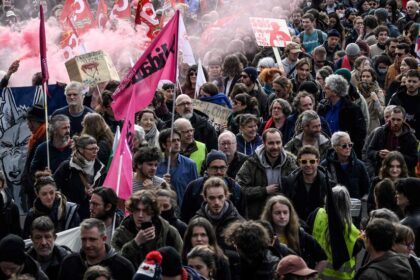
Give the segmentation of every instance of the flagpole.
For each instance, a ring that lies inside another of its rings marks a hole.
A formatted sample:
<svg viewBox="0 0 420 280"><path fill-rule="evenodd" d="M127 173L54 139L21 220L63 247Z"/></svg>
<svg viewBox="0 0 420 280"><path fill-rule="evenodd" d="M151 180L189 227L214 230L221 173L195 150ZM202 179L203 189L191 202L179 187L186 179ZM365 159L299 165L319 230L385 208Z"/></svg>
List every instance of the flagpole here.
<svg viewBox="0 0 420 280"><path fill-rule="evenodd" d="M50 171L50 161L49 142L49 136L48 113L48 107L47 96L48 86L48 82L42 83L42 88L44 96L44 113L46 128L46 134L45 132L46 138L46 142L47 160L47 166Z"/></svg>
<svg viewBox="0 0 420 280"><path fill-rule="evenodd" d="M120 185L121 178L122 166L123 155L121 154L120 156L118 169L117 182L116 193L117 197L119 197ZM110 238L112 238L113 232L115 231L116 221L116 211L114 214L112 229ZM121 142L121 139L120 140Z"/></svg>

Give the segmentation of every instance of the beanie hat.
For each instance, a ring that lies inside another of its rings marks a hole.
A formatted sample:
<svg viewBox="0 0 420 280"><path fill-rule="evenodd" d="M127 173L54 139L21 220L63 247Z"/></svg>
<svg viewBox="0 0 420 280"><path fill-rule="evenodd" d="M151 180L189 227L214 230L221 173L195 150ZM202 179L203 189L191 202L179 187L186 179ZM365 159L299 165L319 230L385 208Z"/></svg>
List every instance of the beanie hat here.
<svg viewBox="0 0 420 280"><path fill-rule="evenodd" d="M351 73L348 69L342 68L341 68L337 70L336 69L335 74L337 74L341 76L347 80L347 82L349 82L350 84L351 78Z"/></svg>
<svg viewBox="0 0 420 280"><path fill-rule="evenodd" d="M387 20L388 14L388 13L387 9L383 8L377 8L376 10L375 8L374 14L378 20L379 22L383 22Z"/></svg>
<svg viewBox="0 0 420 280"><path fill-rule="evenodd" d="M29 108L27 112L27 117L28 119L32 119L38 122L43 123L45 122L45 110L41 107L38 105L34 105L34 106Z"/></svg>
<svg viewBox="0 0 420 280"><path fill-rule="evenodd" d="M24 262L26 258L25 249L25 244L22 238L18 236L13 234L9 234L0 241L0 262L5 261L14 263L18 265L22 265Z"/></svg>
<svg viewBox="0 0 420 280"><path fill-rule="evenodd" d="M341 36L339 32L335 29L333 29L329 31L328 34L327 38L332 37L338 37L340 38Z"/></svg>
<svg viewBox="0 0 420 280"><path fill-rule="evenodd" d="M223 152L216 150L213 149L210 153L207 154L206 161L206 166L209 166L210 163L215 160L222 160L226 162L227 164L227 158L225 154Z"/></svg>
<svg viewBox="0 0 420 280"><path fill-rule="evenodd" d="M162 276L172 277L177 276L182 274L182 272L183 268L181 258L179 254L174 248L169 246L164 246L166 247L163 247L158 250L160 253L162 257L162 264L161 262L162 270Z"/></svg>
<svg viewBox="0 0 420 280"><path fill-rule="evenodd" d="M252 82L256 82L258 75L257 69L254 67L247 67L243 69L243 73L244 71L250 78Z"/></svg>
<svg viewBox="0 0 420 280"><path fill-rule="evenodd" d="M303 90L308 92L316 97L318 93L319 89L315 82L313 81L305 81L303 82L302 82L298 89L298 92Z"/></svg>
<svg viewBox="0 0 420 280"><path fill-rule="evenodd" d="M139 267L136 273L133 278L133 280L156 280L161 279L161 271L162 255L157 251L150 251L146 256L145 260Z"/></svg>
<svg viewBox="0 0 420 280"><path fill-rule="evenodd" d="M348 56L352 56L353 57L359 55L360 51L360 50L359 46L355 43L352 43L348 44L345 50L345 51Z"/></svg>

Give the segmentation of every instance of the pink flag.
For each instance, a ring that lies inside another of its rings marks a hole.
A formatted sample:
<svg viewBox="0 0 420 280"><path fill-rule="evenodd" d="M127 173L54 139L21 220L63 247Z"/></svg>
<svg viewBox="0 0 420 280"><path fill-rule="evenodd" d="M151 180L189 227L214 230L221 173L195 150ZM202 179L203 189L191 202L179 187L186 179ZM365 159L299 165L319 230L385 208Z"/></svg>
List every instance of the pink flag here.
<svg viewBox="0 0 420 280"><path fill-rule="evenodd" d="M106 187L112 188L116 193L119 198L126 200L131 196L132 192L132 179L133 177L131 146L133 140L134 126L134 114L132 111L132 101L128 105L127 111L132 113L128 114L126 119L125 119L120 138L116 149L110 166L108 172L107 176L103 185Z"/></svg>
<svg viewBox="0 0 420 280"><path fill-rule="evenodd" d="M119 197L125 200L129 198L132 193L132 157L130 149L134 133L134 117L136 112L144 108L151 103L159 80L164 79L175 81L177 60L178 23L179 17L179 11L176 14L162 31L156 38L130 71L127 76L116 90L113 98L114 100L112 105L116 119L120 120L125 118L120 139L103 186L113 188Z"/></svg>
<svg viewBox="0 0 420 280"><path fill-rule="evenodd" d="M176 13L147 49L129 72L126 78L120 84L114 93L112 106L116 120L121 120L141 110L150 104L154 96L159 80L170 80L175 82L177 63L178 39L179 10ZM132 112L126 109L132 99Z"/></svg>
<svg viewBox="0 0 420 280"><path fill-rule="evenodd" d="M43 79L42 81L43 83L48 82L49 78L49 74L48 69L46 51L46 42L45 29L44 18L43 7L44 6L40 5L40 26L39 31L40 51L41 70Z"/></svg>

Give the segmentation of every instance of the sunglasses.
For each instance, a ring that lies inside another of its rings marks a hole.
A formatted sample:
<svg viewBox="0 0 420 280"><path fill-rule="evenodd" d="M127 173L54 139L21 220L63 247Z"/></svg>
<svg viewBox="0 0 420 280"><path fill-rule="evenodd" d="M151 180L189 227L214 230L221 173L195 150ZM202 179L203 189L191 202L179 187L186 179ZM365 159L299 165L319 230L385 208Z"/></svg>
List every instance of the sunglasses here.
<svg viewBox="0 0 420 280"><path fill-rule="evenodd" d="M304 165L308 164L308 163L312 165L313 165L318 161L314 159L310 159L312 160L300 160L300 163Z"/></svg>
<svg viewBox="0 0 420 280"><path fill-rule="evenodd" d="M352 148L353 147L353 143L349 143L347 144L337 145L341 148L344 149L348 148Z"/></svg>
<svg viewBox="0 0 420 280"><path fill-rule="evenodd" d="M189 76L197 76L197 73L195 72L191 72L190 71Z"/></svg>

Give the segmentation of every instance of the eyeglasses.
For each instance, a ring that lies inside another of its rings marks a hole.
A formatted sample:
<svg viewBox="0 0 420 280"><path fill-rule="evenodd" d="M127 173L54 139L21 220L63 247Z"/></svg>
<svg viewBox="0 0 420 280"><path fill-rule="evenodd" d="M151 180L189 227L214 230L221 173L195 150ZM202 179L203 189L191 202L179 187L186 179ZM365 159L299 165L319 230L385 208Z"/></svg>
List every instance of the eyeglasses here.
<svg viewBox="0 0 420 280"><path fill-rule="evenodd" d="M99 147L97 145L96 147L84 148L83 149L90 151L99 151Z"/></svg>
<svg viewBox="0 0 420 280"><path fill-rule="evenodd" d="M220 146L229 146L236 145L236 143L230 142L222 142L221 141Z"/></svg>
<svg viewBox="0 0 420 280"><path fill-rule="evenodd" d="M225 171L227 168L227 166L209 166L208 169L215 172L216 171L220 170L221 171Z"/></svg>
<svg viewBox="0 0 420 280"><path fill-rule="evenodd" d="M194 128L186 130L182 131L178 131L183 134L189 133L193 133L194 132Z"/></svg>
<svg viewBox="0 0 420 280"><path fill-rule="evenodd" d="M353 147L353 143L346 143L348 144L336 145L343 149L352 148Z"/></svg>
<svg viewBox="0 0 420 280"><path fill-rule="evenodd" d="M300 163L304 165L308 164L308 163L312 165L316 164L317 160L313 159L309 160L307 160L303 159L305 160L300 160Z"/></svg>

